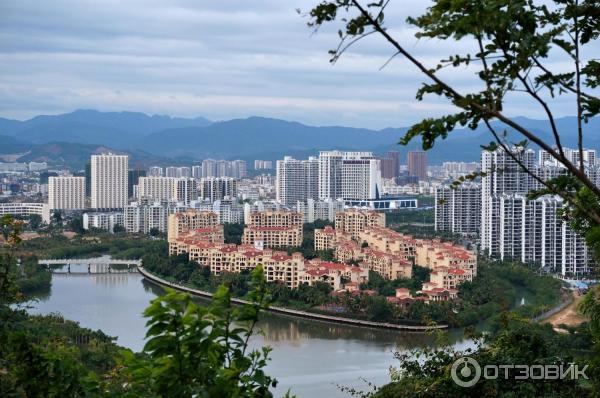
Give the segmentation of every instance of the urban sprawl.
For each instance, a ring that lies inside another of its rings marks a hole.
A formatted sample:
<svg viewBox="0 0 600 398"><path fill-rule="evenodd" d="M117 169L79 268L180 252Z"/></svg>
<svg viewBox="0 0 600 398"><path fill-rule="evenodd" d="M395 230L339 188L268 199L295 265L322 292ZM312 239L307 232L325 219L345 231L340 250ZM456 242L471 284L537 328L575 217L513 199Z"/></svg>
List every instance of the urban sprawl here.
<svg viewBox="0 0 600 398"><path fill-rule="evenodd" d="M527 173L502 149L491 152L483 150L480 162L447 162L439 166L428 166L426 152L408 152L406 165L400 165L400 153L392 151L378 157L370 152L321 151L318 156L300 160L287 156L278 161L256 160L251 178L245 160L206 160L191 167L170 167L130 168L128 155L107 153L92 155L85 171L48 170L45 163L0 163L2 197L0 213L22 216L39 215L44 223L52 223L57 212L65 217L82 214L83 229L121 230L127 233L166 233L171 255L184 254L217 275L226 272L243 272L262 264L267 280L296 288L301 284L329 283L336 292L355 292L368 279L370 270L387 279L411 278L414 264L431 269L429 279L414 298L408 289L399 288L390 300L402 305L415 300L436 301L454 299L459 283L472 280L477 273L477 255L540 265L545 270L567 276L585 276L592 265L591 256L582 238L573 232L560 214L563 203L559 197L546 195L535 199L528 199L528 192L540 188L539 182ZM386 213L420 211L419 195L434 196L435 230L459 236L461 245L436 239L420 239L386 228ZM514 155L540 178L546 180L560 175L566 171L542 151L513 148ZM303 244L303 224L329 220L334 225L314 230L314 250L331 252L334 260L308 259L293 249ZM582 155L589 177L600 183L600 165L596 164L596 150L565 150L575 165ZM241 244L225 243L223 225L229 223L244 224ZM456 186L450 185L453 180L480 171L482 176Z"/></svg>

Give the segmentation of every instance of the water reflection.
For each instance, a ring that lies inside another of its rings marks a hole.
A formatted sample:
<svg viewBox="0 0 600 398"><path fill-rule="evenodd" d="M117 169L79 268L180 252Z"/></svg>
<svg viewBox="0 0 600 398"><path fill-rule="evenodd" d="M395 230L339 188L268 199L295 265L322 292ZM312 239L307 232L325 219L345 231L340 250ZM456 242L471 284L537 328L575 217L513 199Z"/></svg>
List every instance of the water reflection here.
<svg viewBox="0 0 600 398"><path fill-rule="evenodd" d="M254 349L268 344L273 350L267 372L280 380L275 396L282 396L289 387L298 397L348 397L334 385L366 387L361 377L381 386L389 380L388 370L391 365L396 365L392 353L434 344L434 337L429 335L385 330L360 328L352 326L325 323L275 314L264 313L257 327L263 332L253 337L251 344ZM146 320L141 315L151 299L165 293L162 288L146 281L140 274L83 274L54 274L51 294L33 304L33 312L40 313L61 312L66 318L75 320L92 329L102 329L105 333L118 337L118 343L137 351L143 349ZM469 342L463 341L460 332L452 332L450 338L457 347L465 347Z"/></svg>

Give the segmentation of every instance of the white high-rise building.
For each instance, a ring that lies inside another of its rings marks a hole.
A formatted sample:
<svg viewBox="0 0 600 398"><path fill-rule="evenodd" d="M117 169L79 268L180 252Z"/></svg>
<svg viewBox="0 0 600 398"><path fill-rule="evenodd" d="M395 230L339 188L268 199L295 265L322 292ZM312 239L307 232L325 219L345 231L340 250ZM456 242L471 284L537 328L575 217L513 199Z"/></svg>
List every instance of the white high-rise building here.
<svg viewBox="0 0 600 398"><path fill-rule="evenodd" d="M481 171L487 174L482 178L482 187L481 196L482 200L481 211L481 225L480 234L482 251L486 251L489 255L494 256L498 254L499 246L498 238L500 225L499 196L504 193L526 193L537 187L535 180L530 176L502 149L498 149L492 152L483 151L481 161ZM515 152L522 163L531 170L535 164L535 154L533 150L523 150Z"/></svg>
<svg viewBox="0 0 600 398"><path fill-rule="evenodd" d="M83 213L83 227L86 231L92 228L106 230L112 233L114 232L114 226L119 225L124 226L124 217L122 211L115 211L111 212Z"/></svg>
<svg viewBox="0 0 600 398"><path fill-rule="evenodd" d="M110 154L91 155L91 207L95 209L122 209L127 204L128 198L128 155L118 155Z"/></svg>
<svg viewBox="0 0 600 398"><path fill-rule="evenodd" d="M217 176L216 171L216 160L212 159L206 159L202 161L202 177L213 177Z"/></svg>
<svg viewBox="0 0 600 398"><path fill-rule="evenodd" d="M199 184L200 186L199 193L201 198L209 200L210 202L214 202L218 200L237 198L237 180L231 177L207 177L201 179Z"/></svg>
<svg viewBox="0 0 600 398"><path fill-rule="evenodd" d="M51 210L80 210L85 209L85 177L65 176L56 177L51 175L48 180L48 205Z"/></svg>
<svg viewBox="0 0 600 398"><path fill-rule="evenodd" d="M232 177L240 179L245 178L247 175L247 162L242 160L235 160L231 162L231 174L228 175Z"/></svg>
<svg viewBox="0 0 600 398"><path fill-rule="evenodd" d="M321 151L319 154L319 199L323 200L328 198L335 199L342 197L341 190L341 165L343 157L343 153L340 151Z"/></svg>
<svg viewBox="0 0 600 398"><path fill-rule="evenodd" d="M481 225L481 185L474 183L465 183L453 189L446 185L436 186L435 195L435 230L463 234L478 233Z"/></svg>
<svg viewBox="0 0 600 398"><path fill-rule="evenodd" d="M539 150L538 164L541 166L553 166L564 167L553 157L549 153L544 150ZM585 149L584 147L583 152L583 160L587 169L587 167L592 167L596 165L597 151L594 149ZM572 163L577 166L579 166L580 156L580 152L578 149L566 148L562 148L566 158Z"/></svg>
<svg viewBox="0 0 600 398"><path fill-rule="evenodd" d="M521 169L501 148L491 153L483 151L482 156L482 170L487 174L482 178L481 217L481 247L488 255L506 260L512 259L527 263L539 264L547 268L559 271L564 275L581 275L588 272L593 260L585 243L560 216L560 210L564 205L561 197L545 196L532 200L528 199L527 194L541 185L536 179ZM533 150L519 152L520 159L532 173L542 180L548 180L565 173L565 169L557 165L545 153L540 152L536 163ZM586 169L592 180L597 181L597 167ZM584 157L590 160L594 159L594 151L584 151ZM574 160L579 160L573 154L573 150L565 148L565 153Z"/></svg>
<svg viewBox="0 0 600 398"><path fill-rule="evenodd" d="M158 177L163 176L163 168L158 166L153 166L148 169L148 176L151 177Z"/></svg>
<svg viewBox="0 0 600 398"><path fill-rule="evenodd" d="M282 160L277 161L276 166L276 199L281 203L287 205L295 205L298 201L303 202L309 199L318 199L318 168L319 164L317 158L311 157L307 160L297 160L291 157L287 156Z"/></svg>
<svg viewBox="0 0 600 398"><path fill-rule="evenodd" d="M343 199L348 200L362 200L378 198L381 193L382 182L381 173L381 164L379 159L369 159L364 157L359 159L346 159L342 160L341 187L341 194Z"/></svg>
<svg viewBox="0 0 600 398"><path fill-rule="evenodd" d="M161 232L167 232L168 228L168 215L184 211L189 208L180 203L170 202L149 202L145 201L132 202L124 208L124 226L127 232L134 233L143 233L148 234L151 230L155 229Z"/></svg>
<svg viewBox="0 0 600 398"><path fill-rule="evenodd" d="M296 206L296 211L303 214L305 224L306 223L312 223L318 220L326 220L334 222L336 213L344 211L344 201L340 199L335 200L327 199L323 201L309 199L305 202L298 202Z"/></svg>
<svg viewBox="0 0 600 398"><path fill-rule="evenodd" d="M319 174L318 178L319 190L319 199L323 200L328 198L335 199L344 197L344 193L342 192L343 168L344 161L369 160L374 160L372 152L353 152L331 151L321 151L319 154ZM356 174L352 173L367 174L366 167L347 167L346 181L354 183ZM371 185L370 181L365 180L362 184L355 186L361 189L367 185ZM353 193L347 189L346 194L354 198L362 195ZM379 170L379 181L381 178L381 170ZM371 173L370 164L368 173ZM350 162L346 164L350 166Z"/></svg>
<svg viewBox="0 0 600 398"><path fill-rule="evenodd" d="M192 177L198 179L202 178L202 166L200 165L196 165L198 166L192 166Z"/></svg>
<svg viewBox="0 0 600 398"><path fill-rule="evenodd" d="M500 221L501 227L499 231L499 258L506 260L516 260L525 263L533 263L538 264L545 268L559 271L562 275L579 276L588 273L593 260L583 238L573 232L566 221L561 218L559 212L564 205L563 200L559 197L545 196L532 200L528 200L527 196L522 194L506 194L500 196Z"/></svg>
<svg viewBox="0 0 600 398"><path fill-rule="evenodd" d="M140 177L138 182L137 195L137 199L147 199L157 201L170 201L174 196L176 182L176 178L172 177Z"/></svg>
<svg viewBox="0 0 600 398"><path fill-rule="evenodd" d="M172 198L177 201L189 205L191 201L199 199L198 198L197 182L194 178L188 177L183 177L175 180L172 193Z"/></svg>

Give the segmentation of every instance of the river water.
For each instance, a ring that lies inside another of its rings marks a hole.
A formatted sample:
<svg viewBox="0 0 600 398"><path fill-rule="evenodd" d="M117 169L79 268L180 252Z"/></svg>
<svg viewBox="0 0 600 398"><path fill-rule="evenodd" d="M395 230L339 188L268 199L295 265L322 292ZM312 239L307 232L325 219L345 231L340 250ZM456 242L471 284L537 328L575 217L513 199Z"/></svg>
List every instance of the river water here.
<svg viewBox="0 0 600 398"><path fill-rule="evenodd" d="M393 355L393 351L405 351L414 348L434 345L433 337L429 335L340 325L265 313L259 325L262 334L256 335L252 340L252 347L272 346L271 360L265 372L280 381L274 396L281 396L289 389L300 398L310 397L321 398L350 397L347 393L340 390L336 385L355 387L365 390L369 388L363 379L376 385L382 385L389 381L389 367L396 365ZM44 314L56 312L91 329L100 329L109 335L117 337L117 343L136 351L141 350L144 344L145 320L142 315L150 300L161 294L163 289L148 282L139 274L111 274L93 275L83 274L54 274L50 294L34 303L31 312ZM463 349L471 345L469 341L462 339L461 332L450 332L450 339L457 348ZM84 271L88 269L72 267L72 271Z"/></svg>

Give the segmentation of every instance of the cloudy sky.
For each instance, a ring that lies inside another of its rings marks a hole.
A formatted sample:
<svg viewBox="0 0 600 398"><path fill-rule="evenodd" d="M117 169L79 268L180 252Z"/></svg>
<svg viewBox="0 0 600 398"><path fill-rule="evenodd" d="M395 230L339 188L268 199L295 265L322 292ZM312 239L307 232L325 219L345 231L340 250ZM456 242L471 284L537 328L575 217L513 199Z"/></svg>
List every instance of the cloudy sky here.
<svg viewBox="0 0 600 398"><path fill-rule="evenodd" d="M283 118L318 125L342 125L378 128L407 125L423 117L445 113L450 109L446 104L432 99L417 104L413 94L424 79L404 60L397 58L383 70L379 70L393 51L380 37L369 38L346 54L337 64L331 66L327 52L338 43L333 26L314 33L306 26L306 20L295 9L307 10L319 0L95 0L1 0L0 8L0 117L23 119L39 114L57 114L83 108L111 111L127 110L181 116L202 116L215 120L256 115ZM465 44L415 40L412 28L403 23L407 16L420 14L429 2L425 0L394 0L388 12L388 23L392 31L407 47L432 66L437 59L468 49ZM508 113L535 117L541 115L537 109L516 99ZM462 69L448 78L467 89L473 70ZM574 113L559 103L556 110L561 115Z"/></svg>

